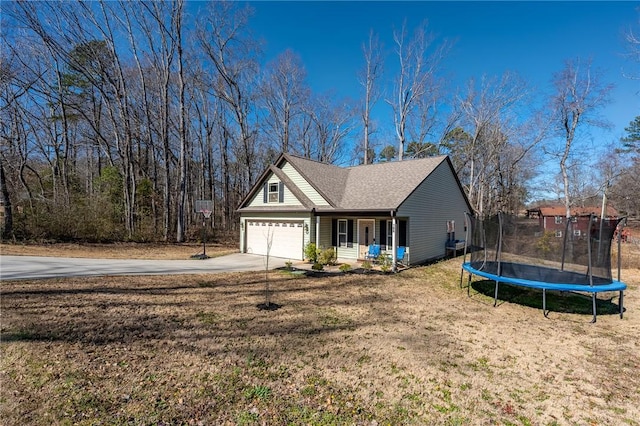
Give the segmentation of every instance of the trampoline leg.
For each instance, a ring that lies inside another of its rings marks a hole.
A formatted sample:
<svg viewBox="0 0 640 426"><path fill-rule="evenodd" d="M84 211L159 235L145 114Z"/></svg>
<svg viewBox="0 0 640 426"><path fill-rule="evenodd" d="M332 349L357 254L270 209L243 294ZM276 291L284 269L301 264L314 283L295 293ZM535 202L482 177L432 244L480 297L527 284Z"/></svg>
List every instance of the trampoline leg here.
<svg viewBox="0 0 640 426"><path fill-rule="evenodd" d="M467 286L467 289L468 297L471 297L470 292L472 276L473 275L469 274Z"/></svg>
<svg viewBox="0 0 640 426"><path fill-rule="evenodd" d="M593 317L591 323L595 323L596 321L596 292L592 293L592 299Z"/></svg>
<svg viewBox="0 0 640 426"><path fill-rule="evenodd" d="M624 308L623 307L623 292L621 289L619 297L620 315L621 320L623 317Z"/></svg>
<svg viewBox="0 0 640 426"><path fill-rule="evenodd" d="M546 308L546 289L542 289L543 303L543 315L548 318L548 312Z"/></svg>
<svg viewBox="0 0 640 426"><path fill-rule="evenodd" d="M464 269L461 268L460 284L460 288L463 288L463 284L461 283L463 283Z"/></svg>
<svg viewBox="0 0 640 426"><path fill-rule="evenodd" d="M498 306L497 305L498 287L499 285L497 280L495 286L494 303L494 307Z"/></svg>

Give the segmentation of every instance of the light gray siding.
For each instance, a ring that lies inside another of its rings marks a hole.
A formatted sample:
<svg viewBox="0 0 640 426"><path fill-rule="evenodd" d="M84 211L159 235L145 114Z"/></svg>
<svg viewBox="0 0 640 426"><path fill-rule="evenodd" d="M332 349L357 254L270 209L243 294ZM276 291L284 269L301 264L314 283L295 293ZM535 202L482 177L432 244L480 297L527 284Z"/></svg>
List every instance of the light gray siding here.
<svg viewBox="0 0 640 426"><path fill-rule="evenodd" d="M398 217L409 217L408 228L409 239L408 244L411 249L411 263L418 263L444 256L447 237L447 221L455 220L455 231L457 239L465 239L465 213L468 209L467 203L447 162L442 162L416 189L398 209Z"/></svg>
<svg viewBox="0 0 640 426"><path fill-rule="evenodd" d="M276 202L270 202L264 203L264 197L262 188L256 192L256 193L249 203L248 206L252 207L269 205L274 206L301 206L302 204L285 185L284 190L284 199L282 203ZM279 183L280 181L278 177L275 174L271 173L268 178L267 183Z"/></svg>
<svg viewBox="0 0 640 426"><path fill-rule="evenodd" d="M292 181L315 205L324 206L330 205L303 177L302 177L289 162L285 162L281 169Z"/></svg>
<svg viewBox="0 0 640 426"><path fill-rule="evenodd" d="M331 236L332 226L331 217L320 217L320 240L318 245L317 243L317 248L326 248L331 247L332 240Z"/></svg>
<svg viewBox="0 0 640 426"><path fill-rule="evenodd" d="M337 257L345 259L357 259L358 255L357 236L357 217L335 217L335 219L342 219L353 220L354 225L353 230L353 237L352 235L353 242L352 247L337 247ZM332 229L332 217L328 217L322 216L320 223L320 244L317 246L321 249L332 247L332 233L336 231Z"/></svg>

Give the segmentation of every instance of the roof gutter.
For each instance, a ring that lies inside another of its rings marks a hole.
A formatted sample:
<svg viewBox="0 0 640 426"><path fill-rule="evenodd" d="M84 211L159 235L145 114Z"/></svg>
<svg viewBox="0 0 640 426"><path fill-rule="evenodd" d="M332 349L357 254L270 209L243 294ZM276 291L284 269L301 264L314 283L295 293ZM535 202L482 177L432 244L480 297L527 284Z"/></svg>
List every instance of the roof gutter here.
<svg viewBox="0 0 640 426"><path fill-rule="evenodd" d="M327 209L323 209L322 206L316 206L314 213L319 216L345 215L360 216L374 216L389 217L397 216L397 209L393 209L389 210L385 209L333 209L331 208Z"/></svg>

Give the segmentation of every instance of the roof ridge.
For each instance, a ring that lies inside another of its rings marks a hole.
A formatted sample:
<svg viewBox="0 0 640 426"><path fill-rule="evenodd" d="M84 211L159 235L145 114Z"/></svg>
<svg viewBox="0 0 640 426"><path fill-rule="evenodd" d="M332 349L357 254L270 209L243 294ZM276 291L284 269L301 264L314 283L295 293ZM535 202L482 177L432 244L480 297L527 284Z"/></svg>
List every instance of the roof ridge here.
<svg viewBox="0 0 640 426"><path fill-rule="evenodd" d="M345 168L330 163L326 163L312 159L296 154L286 153L285 153L283 155L285 158L290 157L297 159L299 159L305 161L316 163L316 164L326 166L340 169L344 169Z"/></svg>
<svg viewBox="0 0 640 426"><path fill-rule="evenodd" d="M447 155L440 155L418 158L409 158L401 160L389 161L381 162L366 164L361 164L345 167L345 169L354 169L362 167L382 166L387 165L394 165L409 162L418 161L422 161L431 160L439 158L441 159L447 157Z"/></svg>

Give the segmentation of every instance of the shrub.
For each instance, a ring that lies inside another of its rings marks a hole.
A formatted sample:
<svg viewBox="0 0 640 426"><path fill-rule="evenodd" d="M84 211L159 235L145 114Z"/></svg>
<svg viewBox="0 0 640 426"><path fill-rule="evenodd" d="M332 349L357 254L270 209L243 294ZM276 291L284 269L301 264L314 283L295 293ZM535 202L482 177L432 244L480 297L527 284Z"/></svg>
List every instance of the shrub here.
<svg viewBox="0 0 640 426"><path fill-rule="evenodd" d="M317 261L323 265L330 265L334 264L336 259L335 256L335 251L333 247L331 247L324 250L319 253Z"/></svg>
<svg viewBox="0 0 640 426"><path fill-rule="evenodd" d="M372 264L368 261L364 261L362 264L362 268L366 271L370 271L372 268Z"/></svg>
<svg viewBox="0 0 640 426"><path fill-rule="evenodd" d="M384 272L388 272L391 270L392 262L391 257L385 254L381 254L377 259L377 260L380 265L380 269Z"/></svg>
<svg viewBox="0 0 640 426"><path fill-rule="evenodd" d="M351 270L351 266L349 264L345 263L345 264L340 265L339 269L340 271L345 273Z"/></svg>
<svg viewBox="0 0 640 426"><path fill-rule="evenodd" d="M308 261L312 263L316 263L318 259L318 250L315 243L309 242L305 247L304 251L305 257Z"/></svg>
<svg viewBox="0 0 640 426"><path fill-rule="evenodd" d="M317 262L313 264L312 267L313 270L320 271L324 269L324 267L321 263Z"/></svg>

